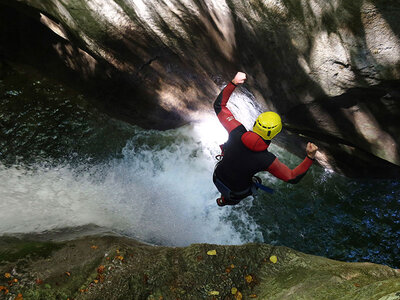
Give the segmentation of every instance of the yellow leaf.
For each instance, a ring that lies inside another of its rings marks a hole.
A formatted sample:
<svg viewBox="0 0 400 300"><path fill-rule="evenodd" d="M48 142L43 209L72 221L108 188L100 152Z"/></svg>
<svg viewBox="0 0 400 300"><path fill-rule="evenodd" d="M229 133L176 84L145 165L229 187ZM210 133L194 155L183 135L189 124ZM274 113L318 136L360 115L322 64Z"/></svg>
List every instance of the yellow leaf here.
<svg viewBox="0 0 400 300"><path fill-rule="evenodd" d="M231 264L230 268L231 266L231 269L235 268L234 264Z"/></svg>
<svg viewBox="0 0 400 300"><path fill-rule="evenodd" d="M257 295L256 294L252 294L248 296L251 298L257 298Z"/></svg>
<svg viewBox="0 0 400 300"><path fill-rule="evenodd" d="M207 294L212 295L219 295L219 291L211 291Z"/></svg>
<svg viewBox="0 0 400 300"><path fill-rule="evenodd" d="M96 280L95 278L94 283L97 284L98 282L97 278Z"/></svg>
<svg viewBox="0 0 400 300"><path fill-rule="evenodd" d="M11 276L11 274L9 273L5 273L4 276L6 278L10 278Z"/></svg>
<svg viewBox="0 0 400 300"><path fill-rule="evenodd" d="M13 282L16 283L18 282L18 279L14 278L16 279L13 279Z"/></svg>
<svg viewBox="0 0 400 300"><path fill-rule="evenodd" d="M116 256L115 258L118 260L123 261L124 259L124 257L122 256Z"/></svg>
<svg viewBox="0 0 400 300"><path fill-rule="evenodd" d="M69 272L65 272L66 275L69 276L72 274Z"/></svg>
<svg viewBox="0 0 400 300"><path fill-rule="evenodd" d="M91 248L92 249L96 250L98 247L97 245L92 245Z"/></svg>
<svg viewBox="0 0 400 300"><path fill-rule="evenodd" d="M23 300L23 296L20 292L15 299L16 300Z"/></svg>
<svg viewBox="0 0 400 300"><path fill-rule="evenodd" d="M243 297L241 292L239 290L235 295L235 299L238 300L242 300Z"/></svg>
<svg viewBox="0 0 400 300"><path fill-rule="evenodd" d="M246 274L245 279L247 283L251 283L253 281L253 277L251 275L247 275Z"/></svg>
<svg viewBox="0 0 400 300"><path fill-rule="evenodd" d="M237 292L238 291L236 287L232 287L231 290L231 294L235 295Z"/></svg>
<svg viewBox="0 0 400 300"><path fill-rule="evenodd" d="M274 255L272 255L269 259L271 262L275 264L277 261L277 257Z"/></svg>
<svg viewBox="0 0 400 300"><path fill-rule="evenodd" d="M207 255L208 255L212 256L217 254L216 250L209 250L208 252L207 250Z"/></svg>
<svg viewBox="0 0 400 300"><path fill-rule="evenodd" d="M116 252L118 254L120 254L120 250L117 249Z"/></svg>

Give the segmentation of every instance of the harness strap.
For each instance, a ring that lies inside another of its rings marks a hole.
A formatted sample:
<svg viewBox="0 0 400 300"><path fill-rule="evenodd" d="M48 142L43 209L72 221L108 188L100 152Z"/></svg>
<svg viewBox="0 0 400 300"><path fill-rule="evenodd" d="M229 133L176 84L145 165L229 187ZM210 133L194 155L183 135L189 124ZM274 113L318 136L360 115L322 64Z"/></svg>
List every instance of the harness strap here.
<svg viewBox="0 0 400 300"><path fill-rule="evenodd" d="M260 189L266 192L271 194L275 192L274 191L273 189L266 186L260 183L256 182L254 184L258 190L259 189Z"/></svg>

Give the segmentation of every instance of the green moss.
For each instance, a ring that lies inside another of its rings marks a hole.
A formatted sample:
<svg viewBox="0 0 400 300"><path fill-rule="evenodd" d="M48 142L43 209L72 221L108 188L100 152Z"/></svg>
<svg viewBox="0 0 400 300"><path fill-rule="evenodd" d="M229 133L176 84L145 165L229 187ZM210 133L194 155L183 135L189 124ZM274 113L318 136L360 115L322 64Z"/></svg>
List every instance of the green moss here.
<svg viewBox="0 0 400 300"><path fill-rule="evenodd" d="M30 299L35 300L44 299L48 300L53 299L60 299L75 298L81 293L80 290L85 290L93 281L97 275L96 268L101 263L101 259L97 258L82 266L77 266L71 269L69 273L71 275L63 274L55 275L47 279L45 284L26 289L22 291L25 299Z"/></svg>
<svg viewBox="0 0 400 300"><path fill-rule="evenodd" d="M9 238L1 238L0 243L0 266L6 263L15 262L21 259L28 258L36 259L37 258L46 258L50 256L53 251L60 249L64 245L51 242L24 241L15 238Z"/></svg>
<svg viewBox="0 0 400 300"><path fill-rule="evenodd" d="M180 248L153 247L130 242L126 239L101 237L93 238L86 238L60 244L63 248L44 259L27 260L23 271L29 274L47 274L42 285L35 284L35 278L25 277L18 278L25 287L14 285L12 293L21 292L25 299L96 299L158 299L162 297L166 299L212 299L211 292L217 291L220 299L232 299L231 288L235 287L243 295L243 299L248 299L250 294L255 294L261 299L356 299L360 295L364 295L359 299L373 299L385 296L393 298L400 289L399 272L388 267L371 264L359 263L350 264L304 254L285 247L279 247L262 244L250 244L239 246L228 246L201 244ZM31 245L42 246L52 243L39 243L25 242L25 253L30 249L37 252L25 255L48 256L45 252L41 252ZM20 246L24 243L16 239L9 239L7 243L0 239L0 249ZM104 264L103 281L93 283L98 275L97 267ZM277 256L278 260L275 264L268 261L271 255ZM208 250L215 250L217 255L207 255ZM116 255L123 257L123 261L116 259ZM97 245L97 249L92 249L91 245ZM23 256L20 250L14 252ZM251 280L246 280L250 274Z"/></svg>

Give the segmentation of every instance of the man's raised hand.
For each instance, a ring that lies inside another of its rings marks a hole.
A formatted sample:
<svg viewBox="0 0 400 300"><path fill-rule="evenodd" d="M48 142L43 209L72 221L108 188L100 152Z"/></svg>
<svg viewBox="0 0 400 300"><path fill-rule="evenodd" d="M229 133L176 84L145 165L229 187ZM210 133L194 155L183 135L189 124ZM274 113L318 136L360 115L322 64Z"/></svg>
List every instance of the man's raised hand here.
<svg viewBox="0 0 400 300"><path fill-rule="evenodd" d="M231 81L236 85L238 85L244 83L247 78L245 73L241 72L238 72L235 76L233 80Z"/></svg>
<svg viewBox="0 0 400 300"><path fill-rule="evenodd" d="M315 157L315 155L318 149L318 147L314 144L310 142L308 142L306 148L307 156L308 156L312 159L316 158Z"/></svg>

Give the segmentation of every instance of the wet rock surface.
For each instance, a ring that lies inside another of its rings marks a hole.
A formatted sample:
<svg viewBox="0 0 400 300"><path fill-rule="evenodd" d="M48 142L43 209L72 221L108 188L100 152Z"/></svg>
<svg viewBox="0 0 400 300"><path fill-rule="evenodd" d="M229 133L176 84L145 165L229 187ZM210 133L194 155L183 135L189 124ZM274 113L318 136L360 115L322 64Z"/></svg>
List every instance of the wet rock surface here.
<svg viewBox="0 0 400 300"><path fill-rule="evenodd" d="M199 118L199 113L211 111L211 104L221 87L238 69L250 74L246 87L264 107L281 113L287 125L287 132L298 138L281 141L293 153L309 139L321 145L321 156L316 158L322 165L350 176L361 177L397 177L399 173L398 126L397 118L400 71L400 27L397 21L400 14L400 4L396 1L373 0L369 1L264 1L178 1L86 1L80 0L67 2L26 0L20 1L1 0L5 27L1 30L3 39L11 41L1 46L2 62L29 65L42 72L65 75L64 79L98 94L100 106L110 114L126 121L150 128L171 128Z"/></svg>
<svg viewBox="0 0 400 300"><path fill-rule="evenodd" d="M204 244L195 244L188 247L175 248L146 245L134 240L121 237L93 235L67 241L36 241L11 237L2 237L0 241L0 284L3 288L0 292L0 297L6 297L25 299L192 299L365 299L400 299L400 271L384 266L368 263L346 263L301 253L285 247L278 247L265 244L248 244L240 246L227 246Z"/></svg>

